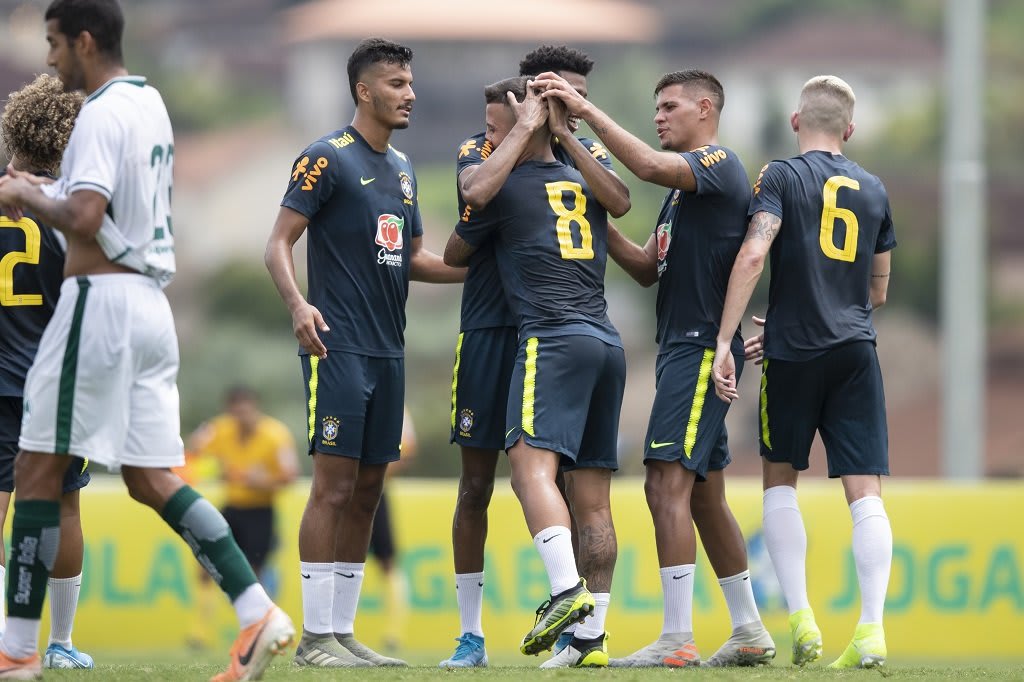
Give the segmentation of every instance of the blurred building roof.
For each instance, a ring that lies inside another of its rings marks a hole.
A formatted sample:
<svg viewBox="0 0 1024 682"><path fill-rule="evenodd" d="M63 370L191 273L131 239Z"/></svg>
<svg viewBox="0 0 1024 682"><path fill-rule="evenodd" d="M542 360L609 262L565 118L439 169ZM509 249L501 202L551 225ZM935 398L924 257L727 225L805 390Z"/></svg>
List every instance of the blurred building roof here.
<svg viewBox="0 0 1024 682"><path fill-rule="evenodd" d="M552 17L552 0L519 0L483 4L469 0L392 0L386 3L361 0L317 0L286 11L284 37L289 44L332 39L356 39L371 35L379 35L398 40L551 41L563 42L568 41L639 43L657 39L661 33L658 15L654 9L625 0L558 0L558 16L587 16L587 21L561 21Z"/></svg>

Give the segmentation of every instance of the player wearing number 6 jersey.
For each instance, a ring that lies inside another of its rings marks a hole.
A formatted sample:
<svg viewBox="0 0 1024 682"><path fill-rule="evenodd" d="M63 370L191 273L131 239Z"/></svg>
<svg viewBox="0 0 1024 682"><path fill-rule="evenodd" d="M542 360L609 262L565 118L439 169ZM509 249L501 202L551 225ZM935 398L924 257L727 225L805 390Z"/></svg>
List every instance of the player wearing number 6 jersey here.
<svg viewBox="0 0 1024 682"><path fill-rule="evenodd" d="M488 88L488 99L510 91L517 104L515 127L529 132L529 141L497 195L478 216L458 225L445 250L446 263L464 265L478 246L493 237L502 283L519 327L519 349L509 392L505 440L512 471L512 486L522 504L526 520L549 577L552 597L537 612L537 621L522 642L521 652L534 655L551 647L564 629L593 611L594 615L578 627L571 643L549 665L607 666L604 622L617 548L609 503L610 474L617 468L617 426L625 379L625 360L619 335L608 319L603 287L607 250L607 214L621 215L629 209L629 198L621 193L618 179L597 163L581 165L580 171L555 161L550 136L569 136L567 115L562 105L546 106L524 77L499 82ZM570 537L569 512L555 482L559 466L564 467L567 489L579 531L579 573Z"/></svg>
<svg viewBox="0 0 1024 682"><path fill-rule="evenodd" d="M125 70L121 54L123 16L115 0L55 0L45 13L48 60L67 90L84 90L87 96L70 137L58 183L40 186L23 172L0 179L0 205L10 217L29 212L66 236L67 252L61 295L27 378L24 393L24 417L14 475L19 497L15 503L8 595L8 626L0 645L0 678L27 679L39 675L40 663L36 648L41 610L60 537L60 483L73 457L88 458L120 469L132 497L152 508L182 537L233 602L242 628L222 680L259 678L272 656L290 642L295 632L287 616L271 602L234 541L221 514L169 470L184 463L177 389L178 350L172 314L162 288L174 274L173 240L169 215L173 145L171 125L159 92Z"/></svg>
<svg viewBox="0 0 1024 682"><path fill-rule="evenodd" d="M825 444L829 476L841 478L853 520L853 552L862 598L862 613L851 644L831 668L882 666L886 657L882 615L892 556L892 532L881 498L880 476L889 474L885 401L870 312L885 302L890 266L890 252L896 245L887 194L881 182L841 153L853 130L854 93L848 84L835 76L818 76L805 83L790 125L797 134L800 155L766 165L754 186L747 236L733 266L723 312L713 373L718 395L727 402L736 398L736 371L727 349L770 252L771 270L760 400L760 437L764 474L763 522L766 544L789 607L794 663L801 664L821 657L821 637L808 601L805 575L806 535L796 498L798 472L807 469L809 452L816 430Z"/></svg>

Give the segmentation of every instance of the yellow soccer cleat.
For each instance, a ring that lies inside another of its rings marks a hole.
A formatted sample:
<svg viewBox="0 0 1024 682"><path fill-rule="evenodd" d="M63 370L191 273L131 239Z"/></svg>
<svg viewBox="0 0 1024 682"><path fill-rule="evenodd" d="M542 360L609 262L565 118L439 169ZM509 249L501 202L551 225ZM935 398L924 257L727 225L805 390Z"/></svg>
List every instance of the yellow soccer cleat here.
<svg viewBox="0 0 1024 682"><path fill-rule="evenodd" d="M789 622L792 635L792 661L795 666L802 666L817 661L822 657L822 635L814 620L813 612L810 608L806 608L789 615Z"/></svg>
<svg viewBox="0 0 1024 682"><path fill-rule="evenodd" d="M871 668L883 666L886 660L887 654L883 628L881 623L864 623L857 626L853 639L842 655L827 667L832 669Z"/></svg>

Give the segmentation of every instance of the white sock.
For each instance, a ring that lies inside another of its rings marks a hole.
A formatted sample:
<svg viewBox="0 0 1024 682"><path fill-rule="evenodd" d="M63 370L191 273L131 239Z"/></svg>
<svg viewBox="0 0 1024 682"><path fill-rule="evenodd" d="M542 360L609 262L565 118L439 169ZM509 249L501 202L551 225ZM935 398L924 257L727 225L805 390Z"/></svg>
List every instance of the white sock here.
<svg viewBox="0 0 1024 682"><path fill-rule="evenodd" d="M50 631L48 644L57 644L66 649L72 649L72 631L74 618L77 608L82 579L82 574L73 577L60 579L51 577L48 580L48 590L50 597Z"/></svg>
<svg viewBox="0 0 1024 682"><path fill-rule="evenodd" d="M6 628L6 567L1 565L0 566L0 637L1 637Z"/></svg>
<svg viewBox="0 0 1024 682"><path fill-rule="evenodd" d="M232 603L241 628L246 628L260 621L266 615L268 610L272 607L273 603L265 589L260 583L256 582L245 589Z"/></svg>
<svg viewBox="0 0 1024 682"><path fill-rule="evenodd" d="M534 538L534 543L545 566L551 587L551 594L556 595L575 586L579 580L571 539L571 530L563 526L553 526L541 530Z"/></svg>
<svg viewBox="0 0 1024 682"><path fill-rule="evenodd" d="M322 563L300 562L300 573L302 580L303 627L306 632L317 635L325 636L332 633L332 607L335 593L334 586L333 563Z"/></svg>
<svg viewBox="0 0 1024 682"><path fill-rule="evenodd" d="M482 605L484 572L472 573L456 574L455 578L457 594L456 593L460 616L461 633L469 633L483 638L482 623Z"/></svg>
<svg viewBox="0 0 1024 682"><path fill-rule="evenodd" d="M334 604L332 614L333 632L339 634L354 634L354 625L365 569L365 562L358 563L334 562L333 567L334 578L333 583Z"/></svg>
<svg viewBox="0 0 1024 682"><path fill-rule="evenodd" d="M29 657L37 653L38 640L40 625L40 620L11 617L7 621L7 626L0 647L9 657L20 659Z"/></svg>
<svg viewBox="0 0 1024 682"><path fill-rule="evenodd" d="M810 607L807 595L806 570L807 537L797 501L796 489L789 486L777 486L765 490L763 496L763 528L766 546L785 598L790 614Z"/></svg>
<svg viewBox="0 0 1024 682"><path fill-rule="evenodd" d="M662 635L685 633L692 633L692 603L693 597L695 564L686 564L661 568L660 572L664 598L664 611Z"/></svg>
<svg viewBox="0 0 1024 682"><path fill-rule="evenodd" d="M597 638L603 636L605 632L605 625L608 608L610 600L610 593L593 593L595 604L595 608L593 613L585 619L583 623L578 625L574 632L574 637L587 640Z"/></svg>
<svg viewBox="0 0 1024 682"><path fill-rule="evenodd" d="M891 570L893 540L891 526L880 497L868 496L855 501L850 506L853 523L852 547L860 588L862 604L860 623L882 623L884 603Z"/></svg>
<svg viewBox="0 0 1024 682"><path fill-rule="evenodd" d="M748 623L759 622L760 618L751 583L749 569L736 575L720 579L719 582L726 600L732 623L733 630Z"/></svg>

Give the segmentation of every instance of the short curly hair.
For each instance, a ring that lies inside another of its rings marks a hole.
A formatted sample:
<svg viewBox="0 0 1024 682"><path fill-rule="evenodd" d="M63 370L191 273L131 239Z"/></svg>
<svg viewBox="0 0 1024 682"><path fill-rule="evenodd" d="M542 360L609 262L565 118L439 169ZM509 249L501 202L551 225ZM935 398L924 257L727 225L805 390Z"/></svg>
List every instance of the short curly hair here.
<svg viewBox="0 0 1024 682"><path fill-rule="evenodd" d="M578 73L586 78L594 67L594 62L586 53L581 50L564 46L542 45L525 55L519 66L519 72L521 76L535 76L548 71L559 73L564 72Z"/></svg>
<svg viewBox="0 0 1024 682"><path fill-rule="evenodd" d="M42 74L29 84L9 95L0 123L5 149L9 157L17 157L25 167L31 170L55 174L59 169L62 157L84 99L80 92L65 92L61 81L53 76Z"/></svg>

